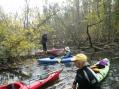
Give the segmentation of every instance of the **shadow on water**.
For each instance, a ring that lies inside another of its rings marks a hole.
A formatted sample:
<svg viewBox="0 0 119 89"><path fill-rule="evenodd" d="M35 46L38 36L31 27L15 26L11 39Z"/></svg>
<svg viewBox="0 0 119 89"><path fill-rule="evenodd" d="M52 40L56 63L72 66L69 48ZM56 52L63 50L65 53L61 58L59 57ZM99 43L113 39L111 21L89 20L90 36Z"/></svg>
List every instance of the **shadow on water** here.
<svg viewBox="0 0 119 89"><path fill-rule="evenodd" d="M47 73L60 69L63 65L64 67L64 68L61 74L60 73L60 77L59 80L58 80L51 84L49 82L48 84L43 86L44 87L40 89L71 89L72 83L74 79L76 72L76 68L75 68L73 63L68 64L64 65L62 64L46 65L38 65L38 64L35 59L34 62L29 66L29 64L28 62L25 66L28 66L24 68L24 64L22 67L23 68L25 69L23 70L29 74L31 75L28 77L22 76L21 74L13 72L2 71L0 74L0 84L3 84L4 82L3 80L9 81L9 83L15 81L22 81L26 83L27 81L27 84L31 84L33 82L37 79L37 76L41 75L45 75L43 74ZM112 53L108 52L109 53L105 52L97 52L99 53L96 53L92 54L87 56L89 56L91 60L90 61L91 64L94 64L98 60L106 57L110 59L111 59L111 63L110 70L107 76L101 84L102 89L119 89L119 63L119 59L114 59L114 60L110 58L114 57L114 55ZM29 81L32 80L34 81Z"/></svg>

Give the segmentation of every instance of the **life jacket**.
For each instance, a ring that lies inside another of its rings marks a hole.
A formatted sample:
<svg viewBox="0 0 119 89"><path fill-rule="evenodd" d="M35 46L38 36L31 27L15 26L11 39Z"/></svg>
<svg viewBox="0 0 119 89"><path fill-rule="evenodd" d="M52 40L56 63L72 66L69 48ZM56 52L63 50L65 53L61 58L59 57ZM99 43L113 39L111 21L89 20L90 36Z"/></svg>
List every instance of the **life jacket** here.
<svg viewBox="0 0 119 89"><path fill-rule="evenodd" d="M77 73L75 79L76 83L78 83L78 88L76 89L99 89L97 88L96 88L98 83L97 79L96 78L90 70L89 68L91 67L88 66L86 66L81 69L77 70Z"/></svg>

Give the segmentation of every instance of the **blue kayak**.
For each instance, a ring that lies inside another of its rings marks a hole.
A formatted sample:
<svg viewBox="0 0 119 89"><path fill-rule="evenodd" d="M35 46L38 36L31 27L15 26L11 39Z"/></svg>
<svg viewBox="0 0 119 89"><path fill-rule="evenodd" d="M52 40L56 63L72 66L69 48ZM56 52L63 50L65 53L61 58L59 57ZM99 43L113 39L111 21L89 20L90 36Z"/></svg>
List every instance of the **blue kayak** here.
<svg viewBox="0 0 119 89"><path fill-rule="evenodd" d="M60 59L62 58L56 58L56 57L52 59L50 58L44 58L38 59L38 63L41 64L49 64L62 63L67 63L71 62L72 57L64 58Z"/></svg>

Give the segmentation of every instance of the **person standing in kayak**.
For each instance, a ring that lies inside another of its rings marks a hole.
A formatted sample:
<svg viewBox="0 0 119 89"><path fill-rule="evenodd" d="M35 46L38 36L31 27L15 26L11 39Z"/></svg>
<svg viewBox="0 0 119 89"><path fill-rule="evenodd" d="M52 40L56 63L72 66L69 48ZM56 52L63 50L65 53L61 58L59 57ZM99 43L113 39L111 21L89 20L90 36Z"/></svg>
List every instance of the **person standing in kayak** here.
<svg viewBox="0 0 119 89"><path fill-rule="evenodd" d="M48 38L47 40L47 34L46 33L42 35L41 44L42 42L43 51L47 52L47 42Z"/></svg>
<svg viewBox="0 0 119 89"><path fill-rule="evenodd" d="M73 57L72 62L73 60L75 65L78 69L75 77L74 83L73 81L72 89L101 89L100 86L99 82L98 82L97 78L96 78L94 73L90 67L88 62L87 61L87 56L85 54L79 53L81 54L77 54L77 55Z"/></svg>

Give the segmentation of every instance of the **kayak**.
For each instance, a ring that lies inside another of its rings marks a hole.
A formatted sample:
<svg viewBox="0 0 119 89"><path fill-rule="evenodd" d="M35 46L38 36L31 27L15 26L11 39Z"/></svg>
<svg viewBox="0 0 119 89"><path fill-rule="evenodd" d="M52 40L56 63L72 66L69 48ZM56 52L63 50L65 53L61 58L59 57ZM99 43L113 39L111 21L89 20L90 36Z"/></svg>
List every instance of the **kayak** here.
<svg viewBox="0 0 119 89"><path fill-rule="evenodd" d="M55 48L51 48L53 49L47 50L47 52L43 51L44 50L39 50L35 52L35 55L44 55L51 54L49 55L59 56L64 54L64 48L57 49Z"/></svg>
<svg viewBox="0 0 119 89"><path fill-rule="evenodd" d="M53 82L59 78L59 74L61 73L63 69L59 70L58 70L49 74L47 77L48 78L37 80L33 83L29 85L24 84L26 83L21 82L17 82L6 85L0 85L0 89L38 89L42 87L44 85L50 82Z"/></svg>
<svg viewBox="0 0 119 89"><path fill-rule="evenodd" d="M55 56L59 56L64 54L64 48L57 49L55 48L50 49L52 50L47 50L47 54L50 54Z"/></svg>
<svg viewBox="0 0 119 89"><path fill-rule="evenodd" d="M72 56L70 57L60 59L62 58L60 58L54 57L56 58L51 59L53 58L42 58L37 60L38 63L41 64L49 64L62 63L67 63L72 62Z"/></svg>
<svg viewBox="0 0 119 89"><path fill-rule="evenodd" d="M7 85L0 85L0 89L28 89L28 87L26 86L27 85L22 82L14 82L16 83L12 83Z"/></svg>
<svg viewBox="0 0 119 89"><path fill-rule="evenodd" d="M35 82L27 86L28 87L30 88L28 89L38 89L42 87L43 85L53 82L59 78L59 74L61 73L62 69L57 71L56 71L52 73L50 73L50 74L47 78L42 80L38 80Z"/></svg>
<svg viewBox="0 0 119 89"><path fill-rule="evenodd" d="M97 78L98 82L101 82L106 77L109 71L109 68L110 68L110 62L109 59L105 58L97 62L96 64L93 65L93 67L91 66L91 69L93 69L91 70L94 75ZM95 68L92 68L102 62L101 61L105 61L106 62L104 66L104 68L96 68L96 69L98 69L98 72L95 71ZM93 71L92 70L93 70Z"/></svg>

